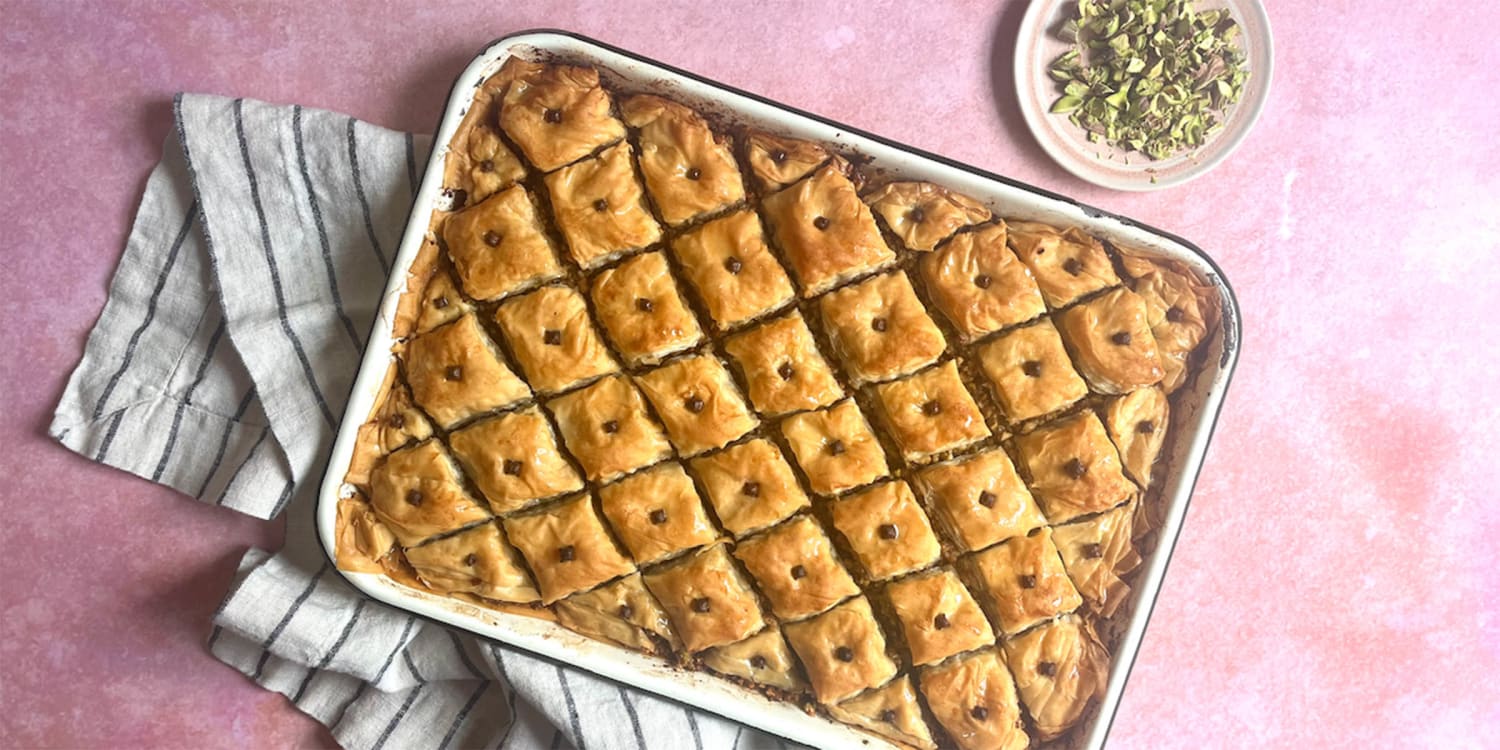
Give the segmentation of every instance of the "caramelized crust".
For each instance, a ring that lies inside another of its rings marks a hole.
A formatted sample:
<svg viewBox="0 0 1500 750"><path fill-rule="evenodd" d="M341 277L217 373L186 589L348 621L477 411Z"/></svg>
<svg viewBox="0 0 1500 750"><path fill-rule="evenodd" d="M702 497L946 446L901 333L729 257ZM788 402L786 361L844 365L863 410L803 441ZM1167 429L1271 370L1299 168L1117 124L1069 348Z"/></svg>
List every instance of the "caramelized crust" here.
<svg viewBox="0 0 1500 750"><path fill-rule="evenodd" d="M991 434L977 405L963 384L954 359L904 379L879 385L875 388L886 422L908 461L921 461L936 453L958 449L987 437Z"/></svg>
<svg viewBox="0 0 1500 750"><path fill-rule="evenodd" d="M737 537L777 523L810 504L808 499L793 475L791 468L777 446L766 439L753 439L707 456L693 459L691 465L723 527Z"/></svg>
<svg viewBox="0 0 1500 750"><path fill-rule="evenodd" d="M602 325L611 342L633 365L657 363L665 357L696 345L704 338L698 322L681 298L663 253L653 252L631 258L612 268L600 272L593 281L590 295Z"/></svg>
<svg viewBox="0 0 1500 750"><path fill-rule="evenodd" d="M603 378L589 386L550 401L547 406L556 418L566 449L581 464L589 480L607 482L627 473L663 460L671 455L671 447L662 429L647 413L644 399L625 376L614 375Z"/></svg>
<svg viewBox="0 0 1500 750"><path fill-rule="evenodd" d="M1029 739L1024 729L1014 683L997 649L992 649L922 670L920 677L921 690L939 723L961 750L1021 750L1029 746Z"/></svg>
<svg viewBox="0 0 1500 750"><path fill-rule="evenodd" d="M904 272L896 272L871 278L828 294L819 301L820 314L827 327L835 351L849 376L858 383L886 380L913 372L935 362L945 350L946 342L941 332L928 316Z"/></svg>
<svg viewBox="0 0 1500 750"><path fill-rule="evenodd" d="M510 80L506 76L494 75L481 84L461 122L445 161L443 186L454 197L455 211L469 204L481 202L496 192L524 178L526 171L520 160L503 142L498 131L500 101Z"/></svg>
<svg viewBox="0 0 1500 750"><path fill-rule="evenodd" d="M922 750L936 750L937 746L924 719L909 677L903 675L881 687L873 689L855 697L828 707L831 714L837 719L899 743Z"/></svg>
<svg viewBox="0 0 1500 750"><path fill-rule="evenodd" d="M711 355L694 355L679 359L639 376L636 380L662 420L673 443L681 455L688 457L728 444L756 427L758 422L740 395L724 365Z"/></svg>
<svg viewBox="0 0 1500 750"><path fill-rule="evenodd" d="M526 398L531 394L525 383L512 372L473 315L466 315L455 322L417 337L408 344L405 356L405 372L414 398L423 409L444 427L452 427L476 415L506 407Z"/></svg>
<svg viewBox="0 0 1500 750"><path fill-rule="evenodd" d="M677 463L666 463L632 475L599 490L601 508L611 527L639 565L646 565L688 548L709 544L716 540L717 533L706 515L692 481Z"/></svg>
<svg viewBox="0 0 1500 750"><path fill-rule="evenodd" d="M860 589L835 555L831 542L818 523L807 516L802 516L763 533L739 542L734 554L746 567L770 603L775 614L784 620L801 619L824 611L843 599L860 593Z"/></svg>
<svg viewBox="0 0 1500 750"><path fill-rule="evenodd" d="M1005 634L1015 634L1060 614L1073 611L1082 604L1082 599L1065 571L1049 527L1043 527L1025 536L1018 536L971 556L965 561L974 571L976 580L982 584L987 609Z"/></svg>
<svg viewBox="0 0 1500 750"><path fill-rule="evenodd" d="M635 95L623 101L621 108L626 123L639 131L640 166L652 198L667 224L677 225L702 215L744 200L742 181L726 137L717 136L694 110L663 98L649 95Z"/></svg>
<svg viewBox="0 0 1500 750"><path fill-rule="evenodd" d="M766 246L760 222L754 211L745 210L732 213L689 230L672 242L672 251L688 280L719 329L726 330L785 305L795 299L795 292L786 273Z"/></svg>
<svg viewBox="0 0 1500 750"><path fill-rule="evenodd" d="M1159 387L1138 390L1111 400L1105 407L1102 413L1105 426L1121 457L1124 470L1143 489L1149 488L1153 468L1164 442L1169 427L1170 409L1168 399Z"/></svg>
<svg viewBox="0 0 1500 750"><path fill-rule="evenodd" d="M431 424L421 410L416 407L407 386L398 379L397 365L393 360L387 370L376 405L369 416L369 423L375 429L372 437L380 449L380 455L384 455L400 447L427 439L433 432Z"/></svg>
<svg viewBox="0 0 1500 750"><path fill-rule="evenodd" d="M562 598L632 572L634 568L629 559L618 551L586 494L580 494L536 512L507 518L503 521L507 535L523 556L536 577L544 604L550 604Z"/></svg>
<svg viewBox="0 0 1500 750"><path fill-rule="evenodd" d="M516 185L449 217L443 228L444 240L465 290L470 296L480 300L491 300L560 276L562 268L538 218L535 206L524 186Z"/></svg>
<svg viewBox="0 0 1500 750"><path fill-rule="evenodd" d="M815 494L833 495L874 481L890 473L884 453L866 420L852 400L847 399L828 409L799 414L783 419L781 429L798 463Z"/></svg>
<svg viewBox="0 0 1500 750"><path fill-rule="evenodd" d="M1054 309L1063 307L1085 295L1121 283L1101 242L1076 228L1060 231L1050 226L1032 222L1010 222L1008 226L1009 242L1019 258L1030 268L1046 300Z"/></svg>
<svg viewBox="0 0 1500 750"><path fill-rule="evenodd" d="M338 501L336 519L336 565L340 570L377 573L382 571L381 561L396 547L396 537L381 520L364 497L356 493Z"/></svg>
<svg viewBox="0 0 1500 750"><path fill-rule="evenodd" d="M377 516L404 546L414 545L429 537L490 518L490 513L464 489L451 459L435 439L393 452L371 474L371 504Z"/></svg>
<svg viewBox="0 0 1500 750"><path fill-rule="evenodd" d="M861 596L850 600L816 617L783 626L786 636L808 673L818 700L826 704L833 704L851 697L866 689L886 683L897 673L897 666L886 652L885 638L874 618L868 601Z"/></svg>
<svg viewBox="0 0 1500 750"><path fill-rule="evenodd" d="M595 268L629 251L650 245L661 239L661 229L646 207L643 190L635 175L630 143L621 143L603 151L599 155L547 175L544 180L548 189L556 222L568 245L572 259L585 270Z"/></svg>
<svg viewBox="0 0 1500 750"><path fill-rule="evenodd" d="M993 332L1034 319L1046 312L1046 305L1031 271L1008 247L1006 225L1001 221L954 237L935 252L922 258L918 266L936 307L960 332L964 340L972 340Z"/></svg>
<svg viewBox="0 0 1500 750"><path fill-rule="evenodd" d="M935 663L955 654L974 649L994 642L995 636L979 605L951 570L942 569L930 573L911 576L886 586L885 592L901 625L913 664L920 665Z"/></svg>
<svg viewBox="0 0 1500 750"><path fill-rule="evenodd" d="M1110 509L1136 494L1136 488L1124 475L1121 469L1119 456L1099 420L1092 412L1084 412L1016 438L1016 446L1030 477L1029 486L1051 523L1063 523L1083 515Z"/></svg>
<svg viewBox="0 0 1500 750"><path fill-rule="evenodd" d="M656 653L659 641L675 648L681 648L681 643L672 629L668 617L644 586L638 572L590 591L573 595L554 603L554 610L561 624L583 634L643 652Z"/></svg>
<svg viewBox="0 0 1500 750"><path fill-rule="evenodd" d="M747 156L757 187L764 192L778 190L804 177L830 158L829 152L820 145L809 141L779 137L760 131L751 131L747 138Z"/></svg>
<svg viewBox="0 0 1500 750"><path fill-rule="evenodd" d="M1155 261L1127 254L1121 258L1126 273L1135 279L1134 289L1146 304L1148 322L1157 345L1164 373L1162 384L1168 393L1174 392L1185 382L1191 353L1219 324L1220 310L1218 293L1212 285L1199 280L1190 270L1166 261Z"/></svg>
<svg viewBox="0 0 1500 750"><path fill-rule="evenodd" d="M1119 508L1097 515L1085 521L1054 527L1054 539L1068 573L1082 596L1099 615L1107 618L1114 615L1130 590L1121 577L1132 571L1142 562L1131 541L1136 503L1128 503Z"/></svg>
<svg viewBox="0 0 1500 750"><path fill-rule="evenodd" d="M457 287L447 272L438 243L431 237L425 237L407 271L405 292L400 296L393 318L392 339L403 340L412 335L426 332L456 319L472 309L458 292Z"/></svg>
<svg viewBox="0 0 1500 750"><path fill-rule="evenodd" d="M949 536L968 550L979 550L1010 537L1024 534L1047 523L1006 453L998 447L956 461L934 465L920 472L916 479L938 523L946 529Z"/></svg>
<svg viewBox="0 0 1500 750"><path fill-rule="evenodd" d="M786 316L764 323L725 340L724 347L743 373L749 385L749 398L759 413L772 416L828 406L843 397L844 392L819 350L800 312L794 310Z"/></svg>
<svg viewBox="0 0 1500 750"><path fill-rule="evenodd" d="M931 183L921 182L894 182L882 186L866 196L866 200L876 214L880 215L889 229L900 238L906 247L914 251L927 252L962 228L987 221L991 216L990 211L976 200Z"/></svg>
<svg viewBox="0 0 1500 750"><path fill-rule="evenodd" d="M779 246L784 252L806 297L814 296L853 277L889 264L896 256L885 243L869 209L859 198L852 182L836 168L829 166L818 171L810 177L766 198L762 208Z"/></svg>
<svg viewBox="0 0 1500 750"><path fill-rule="evenodd" d="M563 456L549 423L539 410L533 407L526 410L479 421L449 435L449 444L466 474L486 497L495 513L502 514L518 510L535 501L583 489L582 479Z"/></svg>
<svg viewBox="0 0 1500 750"><path fill-rule="evenodd" d="M1060 336L1050 320L1044 319L1035 324L1005 333L982 345L978 351L981 368L994 386L1007 417L1015 424L1059 411L1077 402L1088 394L1087 384L1074 369Z"/></svg>
<svg viewBox="0 0 1500 750"><path fill-rule="evenodd" d="M1164 373L1158 357L1156 343L1146 319L1146 306L1139 296L1125 288L1120 288L1057 314L1058 325L1080 372L1095 390L1107 394L1119 394L1160 382Z"/></svg>
<svg viewBox="0 0 1500 750"><path fill-rule="evenodd" d="M716 545L688 555L644 574L645 584L662 604L689 652L696 652L742 640L764 627L765 623L754 595L733 564L723 545Z"/></svg>
<svg viewBox="0 0 1500 750"><path fill-rule="evenodd" d="M769 626L759 633L744 640L711 649L703 653L701 658L707 667L718 673L742 678L756 683L790 691L803 689L806 685L798 673L790 651L780 631L774 626Z"/></svg>
<svg viewBox="0 0 1500 750"><path fill-rule="evenodd" d="M856 554L870 579L881 580L930 566L937 562L942 549L926 516L906 482L900 479L880 484L852 494L833 503L831 509L833 524Z"/></svg>
<svg viewBox="0 0 1500 750"><path fill-rule="evenodd" d="M1031 717L1040 739L1045 742L1057 738L1077 723L1092 700L1102 696L1107 681L1108 654L1085 622L1076 616L1066 616L1005 642L1004 649L1010 669L1015 678L1021 700Z"/></svg>
<svg viewBox="0 0 1500 750"><path fill-rule="evenodd" d="M602 375L618 371L619 366L605 347L590 318L585 301L577 291L567 286L554 285L545 287L508 301L497 310L495 318L529 382L538 392L545 393L565 390Z"/></svg>
<svg viewBox="0 0 1500 750"><path fill-rule="evenodd" d="M405 550L405 555L420 580L432 590L441 593L468 593L491 600L522 603L536 601L540 597L531 580L519 563L515 550L504 540L495 524L487 523L448 537Z"/></svg>
<svg viewBox="0 0 1500 750"><path fill-rule="evenodd" d="M544 171L551 171L589 155L601 146L622 139L625 134L624 126L612 115L610 97L600 85L598 71L589 67L538 64L510 58L497 77L510 83L504 93L499 115L499 125L533 165Z"/></svg>

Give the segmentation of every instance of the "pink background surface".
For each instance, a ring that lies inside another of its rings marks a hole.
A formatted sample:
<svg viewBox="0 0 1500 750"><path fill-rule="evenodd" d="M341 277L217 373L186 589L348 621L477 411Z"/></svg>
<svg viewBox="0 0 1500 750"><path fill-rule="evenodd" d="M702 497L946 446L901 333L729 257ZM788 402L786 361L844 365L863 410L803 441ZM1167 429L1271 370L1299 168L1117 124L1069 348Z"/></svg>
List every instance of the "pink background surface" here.
<svg viewBox="0 0 1500 750"><path fill-rule="evenodd" d="M1244 351L1189 516L1114 729L1114 747L1475 747L1500 741L1500 480L1496 467L1500 314L1500 49L1500 7L1491 3L1281 2L1269 7L1279 53L1271 100L1256 130L1230 161L1190 186L1135 196L1094 189L1061 172L1038 149L1015 110L1009 56L1025 2L829 2L814 9L773 2L644 8L622 3L443 3L424 10L350 0L269 3L205 10L190 2L5 2L0 2L0 227L5 228L0 273L0 464L4 571L0 608L0 746L276 746L332 744L322 728L210 657L202 646L209 619L245 546L278 546L282 528L210 507L73 455L44 437L51 410L101 306L142 186L169 127L169 96L184 89L335 108L392 128L431 129L450 81L487 39L538 25L572 29L761 94L1173 230L1209 250L1236 288L1245 319Z"/></svg>

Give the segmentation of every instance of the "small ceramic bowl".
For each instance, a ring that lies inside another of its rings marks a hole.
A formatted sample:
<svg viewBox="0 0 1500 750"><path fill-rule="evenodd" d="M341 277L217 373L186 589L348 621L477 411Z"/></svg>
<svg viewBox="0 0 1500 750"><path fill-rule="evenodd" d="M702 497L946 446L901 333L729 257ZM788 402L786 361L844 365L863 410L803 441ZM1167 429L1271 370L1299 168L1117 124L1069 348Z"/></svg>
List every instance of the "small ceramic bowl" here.
<svg viewBox="0 0 1500 750"><path fill-rule="evenodd" d="M1048 71L1050 64L1070 47L1054 33L1076 9L1075 0L1033 0L1022 21L1015 51L1015 82L1022 114L1038 143L1059 165L1080 178L1100 186L1124 191L1149 191L1179 185L1208 172L1228 157L1250 132L1267 100L1273 72L1273 43L1266 11L1258 0L1202 0L1193 6L1198 10L1227 8L1241 28L1237 43L1245 53L1249 74L1239 101L1230 106L1224 123L1199 149L1156 161L1138 153L1118 151L1106 143L1091 143L1082 129L1074 125L1066 114L1053 114L1048 111L1060 94Z"/></svg>

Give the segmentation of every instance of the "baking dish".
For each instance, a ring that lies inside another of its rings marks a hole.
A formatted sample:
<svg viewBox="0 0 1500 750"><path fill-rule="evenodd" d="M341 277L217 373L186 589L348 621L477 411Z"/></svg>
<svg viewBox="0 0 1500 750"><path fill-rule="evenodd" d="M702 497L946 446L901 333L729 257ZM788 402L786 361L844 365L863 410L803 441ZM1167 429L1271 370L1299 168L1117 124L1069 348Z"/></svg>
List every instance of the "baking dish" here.
<svg viewBox="0 0 1500 750"><path fill-rule="evenodd" d="M1144 562L1135 580L1127 614L1114 620L1112 659L1107 690L1074 736L1074 744L1095 749L1104 743L1184 517L1193 486L1236 360L1240 321L1235 299L1221 272L1199 248L1178 237L1056 195L745 93L578 35L555 31L528 31L496 40L479 53L456 81L436 133L434 145L335 441L319 495L316 524L326 552L335 559L337 500L352 490L343 481L355 447L356 432L377 399L390 360L397 305L406 285L407 273L429 229L429 216L442 199L444 163L452 137L478 86L512 54L596 66L609 82L663 94L721 117L792 137L828 143L859 157L884 175L934 182L982 201L998 216L1078 227L1117 246L1184 264L1215 285L1223 304L1221 327L1211 335L1202 369L1179 399L1157 500L1160 526L1141 548ZM594 640L544 620L499 612L409 588L379 574L341 571L353 586L384 603L668 697L802 743L820 747L886 747L884 741L856 729L806 712L794 704L774 701L706 673L683 670L658 659Z"/></svg>

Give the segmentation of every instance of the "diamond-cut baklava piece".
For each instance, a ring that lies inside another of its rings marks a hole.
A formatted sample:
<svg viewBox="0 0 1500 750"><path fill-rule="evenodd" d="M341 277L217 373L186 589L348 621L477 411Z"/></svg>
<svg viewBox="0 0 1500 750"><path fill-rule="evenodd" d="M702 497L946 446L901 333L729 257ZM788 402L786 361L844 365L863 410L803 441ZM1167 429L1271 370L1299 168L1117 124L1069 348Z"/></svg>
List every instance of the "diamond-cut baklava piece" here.
<svg viewBox="0 0 1500 750"><path fill-rule="evenodd" d="M910 677L903 675L882 686L828 707L830 714L835 718L906 746L927 750L937 750L930 731L923 718Z"/></svg>
<svg viewBox="0 0 1500 750"><path fill-rule="evenodd" d="M981 608L952 570L942 569L932 572L908 577L887 586L885 592L902 627L913 664L920 665L935 663L958 653L978 648L994 642L995 635Z"/></svg>
<svg viewBox="0 0 1500 750"><path fill-rule="evenodd" d="M493 121L474 122L460 146L449 151L445 165L444 187L455 197L454 210L483 201L494 194L524 178L526 171L519 158L505 145ZM477 96L471 111L483 108ZM464 201L455 200L458 194L464 194Z"/></svg>
<svg viewBox="0 0 1500 750"><path fill-rule="evenodd" d="M804 177L830 158L830 153L819 144L809 141L774 136L760 131L751 131L747 139L747 158L757 186L764 192L777 190Z"/></svg>
<svg viewBox="0 0 1500 750"><path fill-rule="evenodd" d="M414 545L429 537L490 518L490 513L464 489L459 474L450 457L435 439L393 452L371 474L371 504L376 514L388 527L402 545Z"/></svg>
<svg viewBox="0 0 1500 750"><path fill-rule="evenodd" d="M786 637L808 673L818 700L826 704L839 702L869 688L884 684L897 674L897 665L886 652L886 641L864 596L859 596L811 619L784 625Z"/></svg>
<svg viewBox="0 0 1500 750"><path fill-rule="evenodd" d="M982 585L986 607L1002 631L1007 634L1017 633L1063 613L1072 612L1082 604L1082 599L1066 572L1048 527L1042 527L1028 535L1015 537L969 557L965 562L972 567L977 579Z"/></svg>
<svg viewBox="0 0 1500 750"><path fill-rule="evenodd" d="M623 138L625 133L624 125L611 114L611 98L601 86L597 70L591 67L538 64L511 58L498 75L510 83L504 94L499 113L499 125L533 165L545 171L553 170L587 156L601 146Z"/></svg>
<svg viewBox="0 0 1500 750"><path fill-rule="evenodd" d="M426 439L432 435L432 426L420 409L416 408L411 395L404 383L397 379L397 365L393 362L387 370L382 389L382 395L377 398L377 406L371 411L369 424L375 426L375 441L383 454L408 444Z"/></svg>
<svg viewBox="0 0 1500 750"><path fill-rule="evenodd" d="M630 143L620 143L591 158L549 174L544 178L551 200L554 215L574 261L586 270L597 267L629 251L644 247L661 239L661 229L646 207L643 190L634 172Z"/></svg>
<svg viewBox="0 0 1500 750"><path fill-rule="evenodd" d="M517 552L505 541L495 523L487 523L438 540L405 550L405 555L420 580L432 590L442 593L467 593L487 599L509 602L531 602L539 599L539 593L521 566Z"/></svg>
<svg viewBox="0 0 1500 750"><path fill-rule="evenodd" d="M639 565L646 565L686 549L712 543L718 536L703 507L692 481L677 463L667 463L629 476L599 490L600 506L616 535L627 548Z"/></svg>
<svg viewBox="0 0 1500 750"><path fill-rule="evenodd" d="M950 361L903 379L879 385L874 389L881 404L886 423L908 461L920 461L936 453L959 449L991 435L977 404L962 383L955 360Z"/></svg>
<svg viewBox="0 0 1500 750"><path fill-rule="evenodd" d="M795 292L786 273L766 246L759 219L754 212L743 209L686 231L672 242L673 255L682 267L685 276L719 329L726 330L787 304L795 298Z"/></svg>
<svg viewBox="0 0 1500 750"><path fill-rule="evenodd" d="M637 377L637 381L662 420L669 436L681 455L688 457L728 444L755 428L758 422L742 398L724 365L715 357L705 354L681 358Z"/></svg>
<svg viewBox="0 0 1500 750"><path fill-rule="evenodd" d="M743 184L727 138L715 134L699 114L686 106L653 95L635 95L622 102L621 110L627 124L639 131L640 168L656 206L667 223L677 225L701 215L744 200Z"/></svg>
<svg viewBox="0 0 1500 750"><path fill-rule="evenodd" d="M573 630L630 648L650 653L656 653L661 642L676 648L680 643L665 612L644 586L638 572L587 592L577 594L555 602L553 609L560 623Z"/></svg>
<svg viewBox="0 0 1500 750"><path fill-rule="evenodd" d="M968 550L978 550L1046 524L1046 520L1004 450L994 448L969 457L928 467L917 475L917 482L925 496L938 524L948 532L948 536Z"/></svg>
<svg viewBox="0 0 1500 750"><path fill-rule="evenodd" d="M473 310L472 305L464 298L452 276L446 268L436 267L428 274L420 278L414 272L409 280L408 294L403 295L398 305L394 335L398 337L411 334L422 334L452 322ZM431 246L436 253L437 246L434 242Z"/></svg>
<svg viewBox="0 0 1500 750"><path fill-rule="evenodd" d="M1109 509L1123 502L1136 493L1136 487L1123 475L1118 454L1099 419L1091 412L1086 411L1061 421L1052 423L1015 439L1017 449L1030 477L1029 486L1050 523L1063 523L1083 515Z"/></svg>
<svg viewBox="0 0 1500 750"><path fill-rule="evenodd" d="M483 331L474 315L465 315L455 322L416 337L407 344L405 355L405 372L415 401L442 426L451 427L474 416L506 407L530 396L529 388L505 363L495 345Z"/></svg>
<svg viewBox="0 0 1500 750"><path fill-rule="evenodd" d="M693 459L691 465L723 527L737 537L777 523L810 504L793 474L791 468L777 446L766 439L753 439L707 456Z"/></svg>
<svg viewBox="0 0 1500 750"><path fill-rule="evenodd" d="M632 572L635 566L615 546L587 494L580 494L539 510L507 518L503 521L507 535L523 556L536 577L545 604L550 604L562 598Z"/></svg>
<svg viewBox="0 0 1500 750"><path fill-rule="evenodd" d="M633 364L655 364L667 356L694 346L702 340L703 335L696 319L683 300L662 253L653 252L631 258L612 268L600 272L593 281L590 294L604 331L617 350Z"/></svg>
<svg viewBox="0 0 1500 750"><path fill-rule="evenodd" d="M895 182L884 185L865 197L875 213L883 219L886 225L909 249L924 252L933 250L936 246L962 228L987 221L991 215L989 210L976 200L931 183L921 182Z"/></svg>
<svg viewBox="0 0 1500 750"><path fill-rule="evenodd" d="M842 600L861 592L852 578L836 558L831 542L818 523L808 516L802 516L763 533L740 541L734 552L757 583L777 616L785 620L795 620L822 612Z"/></svg>
<svg viewBox="0 0 1500 750"><path fill-rule="evenodd" d="M1138 390L1112 400L1103 409L1103 420L1110 437L1116 445L1126 472L1143 489L1149 487L1153 468L1164 442L1169 424L1169 401L1160 388L1153 387Z"/></svg>
<svg viewBox="0 0 1500 750"><path fill-rule="evenodd" d="M443 227L443 237L465 291L477 300L491 300L560 276L563 270L539 221L535 205L524 187L516 185L449 217Z"/></svg>
<svg viewBox="0 0 1500 750"><path fill-rule="evenodd" d="M688 651L694 652L742 640L764 627L765 622L753 592L735 567L723 545L714 546L692 553L644 574L646 586L662 604Z"/></svg>
<svg viewBox="0 0 1500 750"><path fill-rule="evenodd" d="M620 368L606 348L590 317L583 297L570 286L550 285L505 302L498 310L495 317L526 378L537 391L544 393L562 391Z"/></svg>
<svg viewBox="0 0 1500 750"><path fill-rule="evenodd" d="M579 462L590 480L605 482L640 468L659 462L671 455L671 447L660 426L647 414L645 400L625 376L615 375L606 377L584 388L552 400L546 405L555 417L566 448Z"/></svg>
<svg viewBox="0 0 1500 750"><path fill-rule="evenodd" d="M1017 258L1007 245L1006 225L1002 222L957 235L935 252L920 259L920 269L935 306L959 331L963 338L970 340L1035 318L1046 312L1046 305L1030 269Z"/></svg>
<svg viewBox="0 0 1500 750"><path fill-rule="evenodd" d="M1057 325L1072 354L1079 371L1095 390L1107 394L1119 394L1160 382L1164 374L1157 352L1156 343L1146 319L1147 311L1142 299L1128 289L1120 288L1056 314Z"/></svg>
<svg viewBox="0 0 1500 750"><path fill-rule="evenodd" d="M1089 394L1087 385L1075 370L1059 335L1051 320L1044 319L1035 324L1007 332L980 346L978 356L982 370L994 386L1007 418L1013 422L1021 422L1055 412L1070 406Z"/></svg>
<svg viewBox="0 0 1500 750"><path fill-rule="evenodd" d="M1133 571L1141 562L1132 540L1134 523L1135 503L1128 504L1080 522L1053 527L1053 537L1067 571L1079 592L1102 617L1111 617L1124 601L1130 589L1121 577Z"/></svg>
<svg viewBox="0 0 1500 750"><path fill-rule="evenodd" d="M884 452L864 417L852 400L845 400L828 409L794 415L781 421L781 430L813 491L819 494L830 495L870 483L890 473Z"/></svg>
<svg viewBox="0 0 1500 750"><path fill-rule="evenodd" d="M793 657L780 631L771 625L759 633L744 640L710 649L702 654L701 659L706 666L719 674L736 677L758 684L790 691L804 688L805 684L798 674Z"/></svg>
<svg viewBox="0 0 1500 750"><path fill-rule="evenodd" d="M584 485L573 466L564 458L549 422L537 408L532 408L482 420L451 433L448 440L452 450L467 475L485 496L494 512L502 514L517 510L539 500L579 490Z"/></svg>
<svg viewBox="0 0 1500 750"><path fill-rule="evenodd" d="M859 199L854 185L841 171L830 165L792 186L767 197L762 207L778 244L785 253L805 296L814 296L855 276L881 267L893 261L895 256L882 237L869 208Z"/></svg>
<svg viewBox="0 0 1500 750"><path fill-rule="evenodd" d="M1010 222L1008 226L1009 243L1023 263L1029 267L1048 303L1054 308L1060 308L1087 294L1121 283L1101 242L1076 228L1060 231L1047 225L1030 222Z"/></svg>
<svg viewBox="0 0 1500 750"><path fill-rule="evenodd" d="M821 316L827 327L835 351L851 378L857 382L882 381L913 372L936 361L946 348L945 338L928 315L904 272L897 271L869 279L826 295L819 302Z"/></svg>
<svg viewBox="0 0 1500 750"><path fill-rule="evenodd" d="M844 393L828 364L819 351L812 335L800 313L794 310L786 316L761 324L727 339L724 343L725 350L739 367L748 383L749 397L756 410L768 416L818 408L832 404L843 397Z"/></svg>
<svg viewBox="0 0 1500 750"><path fill-rule="evenodd" d="M383 571L381 561L396 548L395 534L380 519L364 496L356 492L339 500L336 509L336 565L339 570L378 573Z"/></svg>
<svg viewBox="0 0 1500 750"><path fill-rule="evenodd" d="M1021 750L1029 746L1029 739L1022 722L1017 695L1011 676L997 648L984 651L925 669L920 676L920 688L938 722L961 750Z"/></svg>
<svg viewBox="0 0 1500 750"><path fill-rule="evenodd" d="M1067 616L1006 641L1003 646L1009 668L1015 679L1021 701L1032 719L1040 739L1045 742L1057 738L1077 723L1092 700L1102 696L1108 677L1108 654L1088 625L1077 616Z"/></svg>
<svg viewBox="0 0 1500 750"><path fill-rule="evenodd" d="M1165 374L1162 383L1168 393L1175 391L1186 379L1189 356L1218 324L1220 311L1217 294L1213 286L1201 281L1189 270L1166 261L1155 262L1126 254L1121 259L1125 272L1135 279L1134 289L1146 303L1148 321L1157 344L1162 366Z"/></svg>
<svg viewBox="0 0 1500 750"><path fill-rule="evenodd" d="M834 502L831 509L833 524L855 553L870 579L881 580L927 567L937 562L941 552L941 546L926 516L906 482L898 479L880 484L852 494Z"/></svg>

